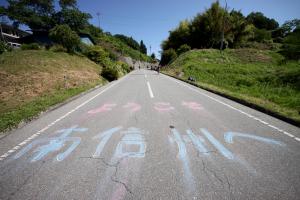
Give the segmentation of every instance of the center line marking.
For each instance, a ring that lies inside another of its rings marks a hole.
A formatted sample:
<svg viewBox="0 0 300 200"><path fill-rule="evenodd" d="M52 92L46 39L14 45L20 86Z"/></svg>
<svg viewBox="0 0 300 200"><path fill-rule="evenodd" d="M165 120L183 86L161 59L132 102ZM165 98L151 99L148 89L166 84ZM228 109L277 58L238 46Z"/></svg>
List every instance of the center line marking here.
<svg viewBox="0 0 300 200"><path fill-rule="evenodd" d="M149 82L147 80L147 84L149 92L151 98L154 98L154 96Z"/></svg>

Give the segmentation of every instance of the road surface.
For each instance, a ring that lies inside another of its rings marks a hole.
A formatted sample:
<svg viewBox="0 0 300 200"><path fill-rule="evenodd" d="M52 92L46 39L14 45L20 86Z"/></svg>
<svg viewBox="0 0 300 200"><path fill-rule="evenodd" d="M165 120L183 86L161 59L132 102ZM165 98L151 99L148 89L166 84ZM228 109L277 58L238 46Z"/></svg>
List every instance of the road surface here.
<svg viewBox="0 0 300 200"><path fill-rule="evenodd" d="M119 80L97 89L52 111L45 113L38 119L4 137L0 141L0 199L122 199L292 199L300 199L300 133L299 128L224 98L155 72L144 70L136 70Z"/></svg>

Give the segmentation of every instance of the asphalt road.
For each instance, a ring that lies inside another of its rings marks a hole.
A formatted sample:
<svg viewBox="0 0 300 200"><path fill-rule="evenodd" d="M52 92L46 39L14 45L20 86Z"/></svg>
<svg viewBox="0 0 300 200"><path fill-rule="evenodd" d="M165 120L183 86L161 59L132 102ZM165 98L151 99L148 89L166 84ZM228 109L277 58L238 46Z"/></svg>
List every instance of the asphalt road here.
<svg viewBox="0 0 300 200"><path fill-rule="evenodd" d="M137 70L119 80L97 89L65 105L43 115L38 119L0 139L0 199L118 199L287 199L300 199L300 133L299 128L216 95L152 71Z"/></svg>

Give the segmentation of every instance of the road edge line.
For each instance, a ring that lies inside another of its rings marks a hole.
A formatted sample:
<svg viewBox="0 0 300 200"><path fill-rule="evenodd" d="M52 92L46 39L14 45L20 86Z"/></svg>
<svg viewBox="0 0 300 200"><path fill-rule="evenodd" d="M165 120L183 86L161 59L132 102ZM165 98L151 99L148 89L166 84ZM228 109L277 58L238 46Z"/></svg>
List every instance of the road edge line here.
<svg viewBox="0 0 300 200"><path fill-rule="evenodd" d="M2 161L4 160L23 146L30 142L35 138L37 137L56 124L67 117L71 114L87 104L105 92L125 79L130 73L124 76L120 79L108 86L101 91L95 95L77 106L73 109L61 116L54 121L49 124L29 137L14 147L9 150L5 153L0 156L0 161ZM71 102L70 100L68 103ZM87 91L86 95L88 93Z"/></svg>
<svg viewBox="0 0 300 200"><path fill-rule="evenodd" d="M163 74L164 76L173 81L198 93L219 103L240 113L254 120L279 132L294 139L299 142L300 142L299 138L292 134L268 123L263 120L245 112L220 100L210 96L200 91L195 88L191 87L188 82L182 80L164 73ZM193 85L198 88L202 89L204 88L201 88L196 85ZM207 91L209 90L203 89ZM214 94L216 94L215 92ZM238 101L237 103L239 103ZM244 105L243 103L242 105ZM181 81L178 81L179 80ZM185 83L187 84L184 84Z"/></svg>

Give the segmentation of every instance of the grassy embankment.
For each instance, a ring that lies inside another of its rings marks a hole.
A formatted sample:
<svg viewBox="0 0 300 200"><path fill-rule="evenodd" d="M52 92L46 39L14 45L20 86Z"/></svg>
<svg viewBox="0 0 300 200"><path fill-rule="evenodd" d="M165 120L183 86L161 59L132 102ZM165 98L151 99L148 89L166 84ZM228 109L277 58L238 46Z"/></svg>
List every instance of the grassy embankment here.
<svg viewBox="0 0 300 200"><path fill-rule="evenodd" d="M0 133L17 125L24 120L29 120L40 113L50 107L99 84L104 84L105 80L98 75L101 70L100 66L89 60L87 58L60 52L56 53L51 51L39 50L28 50L24 51L20 51L6 52L0 56Z"/></svg>
<svg viewBox="0 0 300 200"><path fill-rule="evenodd" d="M99 42L98 40L99 45L109 50L119 54L125 56L131 57L132 59L139 60L147 62L151 62L151 58L148 56L139 52L138 50L133 49L123 42L117 38L106 34L103 34L99 39L98 37Z"/></svg>
<svg viewBox="0 0 300 200"><path fill-rule="evenodd" d="M168 74L186 79L190 76L193 77L198 85L245 101L259 106L300 122L300 63L295 61L284 63L281 55L273 51L249 49L231 49L225 50L222 54L217 50L210 50L193 50L185 53L180 56L166 68L163 70Z"/></svg>

